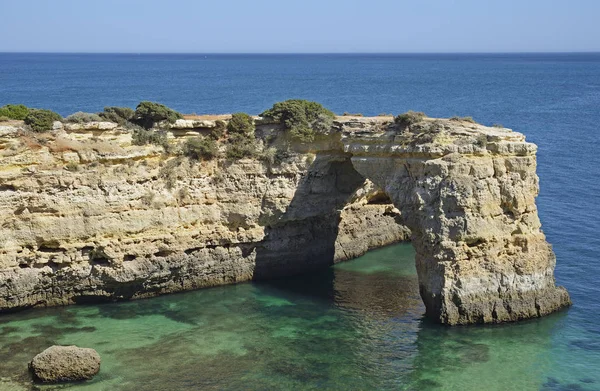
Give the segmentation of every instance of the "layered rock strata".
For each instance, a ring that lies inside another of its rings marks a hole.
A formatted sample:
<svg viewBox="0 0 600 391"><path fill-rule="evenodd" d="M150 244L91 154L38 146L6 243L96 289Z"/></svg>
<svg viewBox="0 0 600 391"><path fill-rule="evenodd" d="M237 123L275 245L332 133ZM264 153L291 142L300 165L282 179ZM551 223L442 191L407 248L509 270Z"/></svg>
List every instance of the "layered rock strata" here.
<svg viewBox="0 0 600 391"><path fill-rule="evenodd" d="M541 230L535 203L538 187L534 146L519 133L458 121L429 119L401 128L387 118L365 118L339 117L328 134L320 135L311 145L277 141L286 135L275 125L260 125L256 131L261 145L271 144L279 149L276 159L245 159L235 162L219 159L203 162L164 153L161 146L133 146L130 132L114 124L102 123L62 127L47 135L33 135L15 126L0 128L0 310L104 300L130 299L209 286L302 273L361 255L369 249L411 238L416 249L420 289L429 316L442 323L453 324L511 321L543 315L569 304L568 293L554 284L554 255ZM178 121L169 131L170 143L176 147L188 137L205 133L215 121Z"/></svg>

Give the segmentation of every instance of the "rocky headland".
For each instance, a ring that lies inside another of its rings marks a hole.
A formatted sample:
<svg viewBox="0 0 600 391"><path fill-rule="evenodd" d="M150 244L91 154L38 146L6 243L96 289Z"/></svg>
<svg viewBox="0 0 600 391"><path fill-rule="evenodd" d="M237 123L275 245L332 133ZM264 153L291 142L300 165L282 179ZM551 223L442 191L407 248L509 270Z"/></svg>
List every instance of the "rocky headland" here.
<svg viewBox="0 0 600 391"><path fill-rule="evenodd" d="M570 304L568 293L554 282L555 257L542 232L534 200L538 193L535 147L521 134L504 128L488 127L464 120L420 118L407 124L390 117L344 117L336 117L330 127L308 142L289 137L277 123L256 119L255 137L260 155L232 159L222 154L228 134L221 134L214 159L195 159L179 152L188 139L206 136L219 125L216 119L180 119L162 125L167 145L135 143L131 129L113 122L55 123L52 132L33 133L19 120L0 125L0 311L79 303L142 298L166 293L309 272L364 254L367 250L408 239L415 245L420 289L429 317L446 324L493 323L542 316Z"/></svg>

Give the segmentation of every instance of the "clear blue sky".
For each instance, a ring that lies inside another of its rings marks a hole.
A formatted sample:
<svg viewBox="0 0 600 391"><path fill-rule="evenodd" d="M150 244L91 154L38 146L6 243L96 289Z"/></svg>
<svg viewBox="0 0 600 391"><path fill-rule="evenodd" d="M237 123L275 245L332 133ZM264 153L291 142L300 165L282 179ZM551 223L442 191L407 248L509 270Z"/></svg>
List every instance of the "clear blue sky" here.
<svg viewBox="0 0 600 391"><path fill-rule="evenodd" d="M535 51L600 51L600 0L372 0L368 1L338 0L28 0L0 0L0 51L85 52L232 52L236 53L255 52L512 52Z"/></svg>

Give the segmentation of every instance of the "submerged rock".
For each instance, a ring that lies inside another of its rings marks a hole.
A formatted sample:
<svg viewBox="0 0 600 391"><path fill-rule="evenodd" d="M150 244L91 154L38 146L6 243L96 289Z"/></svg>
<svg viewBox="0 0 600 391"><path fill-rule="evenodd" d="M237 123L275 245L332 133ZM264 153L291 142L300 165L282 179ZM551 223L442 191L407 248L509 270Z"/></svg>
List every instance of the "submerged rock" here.
<svg viewBox="0 0 600 391"><path fill-rule="evenodd" d="M47 349L34 357L30 364L30 368L33 374L35 379L45 383L52 383L76 381L88 380L92 378L99 372L101 360L99 355L94 349L86 348L80 348L76 346L59 346L55 345Z"/></svg>

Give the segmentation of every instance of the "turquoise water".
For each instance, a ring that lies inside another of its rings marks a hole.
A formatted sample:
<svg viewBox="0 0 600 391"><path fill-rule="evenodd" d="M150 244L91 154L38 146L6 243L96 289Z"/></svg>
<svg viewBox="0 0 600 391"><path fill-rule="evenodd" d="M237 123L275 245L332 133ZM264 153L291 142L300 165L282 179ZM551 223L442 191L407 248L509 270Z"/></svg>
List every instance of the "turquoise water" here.
<svg viewBox="0 0 600 391"><path fill-rule="evenodd" d="M124 304L44 310L0 317L0 377L23 372L23 363L52 343L74 343L97 348L106 360L101 375L88 387L104 389L284 389L516 389L549 390L600 390L600 283L600 152L600 54L368 55L75 55L0 53L0 104L17 103L53 109L64 115L77 111L100 111L104 105L134 106L142 99L157 100L186 113L260 112L280 100L299 97L318 101L338 113L349 112L371 115L418 110L435 117L470 115L483 124L499 123L522 132L539 146L538 163L541 191L537 202L544 230L557 255L556 281L568 289L575 304L568 310L541 320L493 327L442 328L422 321L410 251L406 246L383 250L315 277L265 285L247 284ZM399 253L385 258L386 251Z"/></svg>
<svg viewBox="0 0 600 391"><path fill-rule="evenodd" d="M0 377L27 382L26 363L36 353L53 344L72 344L96 348L103 358L101 373L89 383L66 386L68 390L262 390L266 389L391 390L482 390L597 389L600 384L600 373L590 370L589 365L564 365L568 364L597 362L597 354L587 350L573 351L563 326L568 314L564 312L539 320L503 326L449 328L431 324L422 319L423 307L418 294L413 248L408 244L399 244L370 252L362 257L314 275L283 279L265 283L248 283L116 304L67 307L5 315L0 320Z"/></svg>

